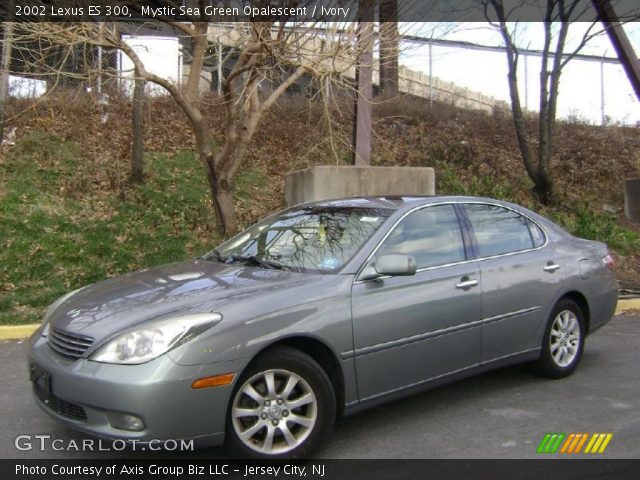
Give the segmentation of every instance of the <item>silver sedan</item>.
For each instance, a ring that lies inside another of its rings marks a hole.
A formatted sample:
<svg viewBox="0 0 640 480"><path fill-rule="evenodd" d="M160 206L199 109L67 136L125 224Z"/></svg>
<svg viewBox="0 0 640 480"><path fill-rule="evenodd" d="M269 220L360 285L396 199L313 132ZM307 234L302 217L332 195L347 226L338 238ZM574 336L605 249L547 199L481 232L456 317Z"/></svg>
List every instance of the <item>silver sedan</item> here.
<svg viewBox="0 0 640 480"><path fill-rule="evenodd" d="M550 221L522 207L490 199L436 196L355 198L298 205L278 213L249 228L202 257L111 278L67 294L50 306L41 328L29 340L29 360L35 400L46 412L68 426L97 436L147 442L164 439L196 439L199 445L219 445L225 442L240 456L275 457L307 457L329 436L335 418L486 370L520 362L532 362L546 377L559 378L571 374L578 366L587 337L611 319L618 299L612 257L603 243L576 238Z"/></svg>

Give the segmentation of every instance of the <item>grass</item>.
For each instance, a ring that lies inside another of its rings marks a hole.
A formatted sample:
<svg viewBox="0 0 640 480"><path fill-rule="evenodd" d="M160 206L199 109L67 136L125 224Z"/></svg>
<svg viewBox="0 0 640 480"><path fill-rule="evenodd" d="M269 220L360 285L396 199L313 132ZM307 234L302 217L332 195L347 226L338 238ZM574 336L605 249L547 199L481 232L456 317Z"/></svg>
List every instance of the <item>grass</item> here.
<svg viewBox="0 0 640 480"><path fill-rule="evenodd" d="M185 259L206 252L218 243L205 175L191 152L149 153L145 160L146 183L132 186L127 180L128 163L117 159L118 143L103 145L105 155L90 153L70 138L74 132L51 134L49 127L29 130L0 159L0 324L21 324L39 321L50 303L65 292L110 276L138 269ZM513 201L531 208L552 219L578 236L605 242L620 256L628 255L625 271L637 285L637 253L640 249L640 234L620 221L620 215L599 210L604 203L617 203L602 195L606 190L586 189L576 180L569 202L550 208L537 205L530 195L531 186L519 163L507 173L495 171L496 164L480 173L468 159L475 155L459 142L449 141L459 149L447 150L445 145L435 144L443 159L432 152L423 159L436 168L437 190L445 194L478 195ZM249 223L280 206L281 174L290 164L276 162L283 144L262 141L259 152L249 159L236 180L235 200L241 223ZM388 152L387 164L402 162L405 155L421 149L409 148L399 153ZM184 148L182 139L177 138L168 143ZM594 185L600 185L600 177L594 174ZM166 149L158 140L155 148ZM424 138L438 140L436 134ZM162 135L175 133L174 128Z"/></svg>
<svg viewBox="0 0 640 480"><path fill-rule="evenodd" d="M92 184L93 172L100 165L88 165L78 145L50 134L33 132L21 140L0 164L0 324L18 324L39 321L47 307L54 299L68 291L113 275L150 266L182 260L211 249L219 240L213 230L213 220L205 177L192 153L180 153L172 157L160 154L151 154L146 158L147 182L141 186L132 186L125 183L116 192Z"/></svg>

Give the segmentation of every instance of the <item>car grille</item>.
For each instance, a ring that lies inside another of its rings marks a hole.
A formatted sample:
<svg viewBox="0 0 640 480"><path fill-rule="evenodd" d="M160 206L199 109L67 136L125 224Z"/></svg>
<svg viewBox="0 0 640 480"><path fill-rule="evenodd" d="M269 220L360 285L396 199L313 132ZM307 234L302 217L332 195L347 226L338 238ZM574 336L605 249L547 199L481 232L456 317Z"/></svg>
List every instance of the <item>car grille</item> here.
<svg viewBox="0 0 640 480"><path fill-rule="evenodd" d="M51 348L58 353L64 356L72 358L81 358L93 343L94 339L89 337L82 337L68 333L51 326L49 330L48 339L48 343Z"/></svg>
<svg viewBox="0 0 640 480"><path fill-rule="evenodd" d="M87 421L87 416L84 408L76 404L67 401L52 395L45 399L39 393L36 388L36 394L50 410L60 415L74 420L83 421Z"/></svg>

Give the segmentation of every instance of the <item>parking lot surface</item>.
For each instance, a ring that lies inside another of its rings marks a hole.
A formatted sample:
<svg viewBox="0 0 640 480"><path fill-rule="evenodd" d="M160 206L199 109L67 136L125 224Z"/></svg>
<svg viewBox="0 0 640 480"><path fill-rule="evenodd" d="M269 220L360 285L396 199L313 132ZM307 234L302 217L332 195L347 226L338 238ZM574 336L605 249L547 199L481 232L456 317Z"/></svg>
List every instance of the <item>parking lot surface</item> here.
<svg viewBox="0 0 640 480"><path fill-rule="evenodd" d="M547 380L537 376L524 367L510 367L478 376L381 406L338 421L331 442L316 457L327 458L539 458L536 448L547 432L613 433L612 440L603 454L596 454L597 458L640 458L640 316L624 315L618 317L588 339L581 365L571 377L561 380ZM224 449L212 449L183 453L136 451L58 451L51 449L18 450L15 446L16 436L45 434L66 444L74 439L79 445L85 436L59 425L38 408L32 399L26 363L25 342L0 342L0 429L2 433L0 444L0 458L169 458L173 457L208 458L224 457ZM578 456L594 458L594 455L582 454Z"/></svg>

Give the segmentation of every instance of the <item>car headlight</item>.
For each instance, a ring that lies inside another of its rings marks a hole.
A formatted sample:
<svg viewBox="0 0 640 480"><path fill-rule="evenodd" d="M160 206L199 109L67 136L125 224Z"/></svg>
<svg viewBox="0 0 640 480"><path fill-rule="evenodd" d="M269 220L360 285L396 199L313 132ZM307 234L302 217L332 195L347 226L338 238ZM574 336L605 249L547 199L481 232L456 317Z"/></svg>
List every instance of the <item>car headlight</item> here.
<svg viewBox="0 0 640 480"><path fill-rule="evenodd" d="M188 315L155 321L147 322L121 334L110 340L98 349L89 359L97 362L121 364L142 364L154 359L176 347L187 342L219 322L223 317L218 313L201 313Z"/></svg>

